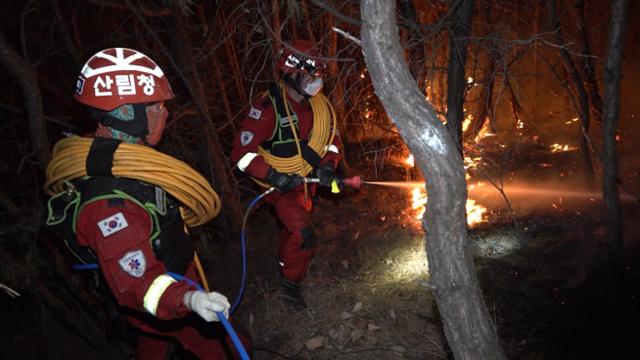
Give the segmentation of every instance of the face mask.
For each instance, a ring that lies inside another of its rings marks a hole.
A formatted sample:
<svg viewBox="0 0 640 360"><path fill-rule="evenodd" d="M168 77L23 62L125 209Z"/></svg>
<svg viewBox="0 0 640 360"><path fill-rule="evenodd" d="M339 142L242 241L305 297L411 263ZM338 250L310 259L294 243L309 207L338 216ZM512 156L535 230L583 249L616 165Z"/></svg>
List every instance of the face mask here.
<svg viewBox="0 0 640 360"><path fill-rule="evenodd" d="M145 139L147 144L153 146L157 144L160 140L162 136L168 115L168 112L163 103L157 103L153 105L146 108L147 120L149 133Z"/></svg>
<svg viewBox="0 0 640 360"><path fill-rule="evenodd" d="M318 94L322 88L323 86L323 82L322 78L318 77L315 77L311 80L307 81L306 80L301 89L304 93L310 96L314 96Z"/></svg>

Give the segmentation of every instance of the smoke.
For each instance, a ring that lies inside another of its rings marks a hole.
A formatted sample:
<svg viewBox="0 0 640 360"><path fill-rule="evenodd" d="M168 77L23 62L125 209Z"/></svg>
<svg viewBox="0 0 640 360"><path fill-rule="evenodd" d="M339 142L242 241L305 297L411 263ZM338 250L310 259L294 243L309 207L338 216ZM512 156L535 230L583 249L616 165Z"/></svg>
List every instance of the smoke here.
<svg viewBox="0 0 640 360"><path fill-rule="evenodd" d="M592 189L586 189L576 183L555 181L535 181L517 180L504 183L502 191L515 210L577 210L601 204L602 200L602 193ZM486 182L479 182L473 187L469 189L469 197L477 200L480 204L492 208L504 207L506 203L499 189L495 186ZM620 193L621 202L630 202L637 201L635 197L625 193Z"/></svg>

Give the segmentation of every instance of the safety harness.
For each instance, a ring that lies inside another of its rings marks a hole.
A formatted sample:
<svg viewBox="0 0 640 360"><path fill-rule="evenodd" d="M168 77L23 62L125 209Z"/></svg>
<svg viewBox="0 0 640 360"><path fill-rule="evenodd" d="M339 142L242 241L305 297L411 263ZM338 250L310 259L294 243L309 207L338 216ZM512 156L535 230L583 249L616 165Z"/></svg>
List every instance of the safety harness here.
<svg viewBox="0 0 640 360"><path fill-rule="evenodd" d="M178 201L160 187L133 179L114 177L111 172L113 155L121 141L105 138L95 138L86 160L86 167L88 176L71 182L67 182L67 189L51 198L48 203L48 214L46 225L55 227L63 233L67 247L84 264L97 263L97 258L90 249L79 245L76 234L77 217L85 206L98 200L107 200L110 205L117 206L128 200L144 209L152 219L153 227L149 240L156 258L163 263L169 271L180 274L185 273L194 255L194 248L192 240L185 232L185 226L179 210Z"/></svg>
<svg viewBox="0 0 640 360"><path fill-rule="evenodd" d="M272 136L261 144L262 148L277 157L289 158L297 155L297 150L293 133L279 85L273 82L268 92L268 97L275 111L276 118L276 122ZM306 162L310 164L313 168L317 168L321 160L321 156L309 146L308 139L301 139L300 144L302 156ZM299 123L297 114L291 109L290 111L291 121L294 124L295 130L299 135Z"/></svg>

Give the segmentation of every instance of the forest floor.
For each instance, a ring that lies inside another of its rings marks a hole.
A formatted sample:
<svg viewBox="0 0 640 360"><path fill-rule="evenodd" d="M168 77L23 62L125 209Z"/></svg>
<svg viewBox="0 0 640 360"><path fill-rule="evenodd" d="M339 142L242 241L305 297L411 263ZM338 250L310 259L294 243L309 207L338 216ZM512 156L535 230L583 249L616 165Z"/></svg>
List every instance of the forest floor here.
<svg viewBox="0 0 640 360"><path fill-rule="evenodd" d="M322 193L317 199L312 216L319 244L304 285L308 310L294 312L279 300L276 272L277 225L266 205L255 212L250 221L248 254L249 274L247 290L236 319L252 332L256 349L256 359L444 359L451 358L429 281L424 245L424 233L411 205L410 189L363 186L360 191L348 190L338 197ZM506 184L514 178L527 179L526 184L518 181L518 188L529 187L535 191L516 191L509 198L517 215L515 227L503 199L494 191L471 192L471 197L488 208L484 222L470 228L470 242L486 302L508 357L512 359L594 359L611 358L617 354L640 358L640 349L636 348L632 328L640 317L640 235L633 225L640 212L638 204L626 195L623 202L627 274L627 290L620 300L611 295L606 259L607 253L603 204L597 193L576 193L572 196L540 193L545 190L577 191L576 182L570 183L576 172L577 151L551 154L547 147L529 146L509 160L503 169ZM369 160L352 157L350 172L372 180L371 167L376 166L377 180L404 181L408 172L400 165L378 166ZM224 271L215 275L229 295L237 291L237 271L229 278ZM239 269L239 264L231 254L226 265L216 268ZM484 156L496 149L486 147ZM232 246L226 250L239 251Z"/></svg>
<svg viewBox="0 0 640 360"><path fill-rule="evenodd" d="M626 277L625 293L618 298L612 292L608 275L605 218L598 187L583 194L575 182L578 159L577 151L551 153L546 145L528 144L505 159L501 146L489 145L477 149L493 166L469 171L473 182L502 173L517 222L513 222L505 202L490 185L472 190L469 196L488 209L483 222L470 227L469 240L485 300L509 359L569 359L640 358L635 327L640 323L640 232L635 227L640 207L632 197L623 195ZM363 185L359 191L348 189L337 197L322 192L317 198L312 218L319 242L304 287L309 309L298 312L292 311L279 300L276 259L278 226L268 205L259 205L248 221L248 276L245 296L234 319L252 332L255 359L451 359L429 278L422 226L411 206L410 189ZM0 294L3 321L0 330L2 348L8 351L9 359L61 359L81 356L86 359L105 359L114 357L98 353L60 322L34 297L25 292L20 301ZM213 287L233 300L238 289L241 268L239 242L200 242L201 256ZM400 156L365 153L357 146L358 152L349 153L350 174L361 174L366 180L395 181L416 180L415 170L406 170ZM131 354L131 346L116 343L114 353ZM638 193L637 181L625 183ZM559 195L558 190L575 192L573 196ZM188 356L181 354L177 358L187 360Z"/></svg>

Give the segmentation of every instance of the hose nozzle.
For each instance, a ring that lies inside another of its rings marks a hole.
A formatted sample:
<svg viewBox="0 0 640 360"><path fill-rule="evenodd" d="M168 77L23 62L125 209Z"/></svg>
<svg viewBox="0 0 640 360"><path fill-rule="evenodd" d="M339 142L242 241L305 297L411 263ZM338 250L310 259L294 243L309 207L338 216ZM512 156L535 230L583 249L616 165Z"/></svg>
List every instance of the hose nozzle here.
<svg viewBox="0 0 640 360"><path fill-rule="evenodd" d="M358 175L353 177L343 178L337 181L334 181L331 187L332 188L332 192L337 193L339 192L339 185L344 185L349 186L353 188L358 189L361 187L362 181L361 177ZM315 178L305 178L302 180L306 183L319 183L319 179Z"/></svg>
<svg viewBox="0 0 640 360"><path fill-rule="evenodd" d="M345 185L358 189L361 187L362 181L361 177L358 175L351 177L342 179L342 183Z"/></svg>

